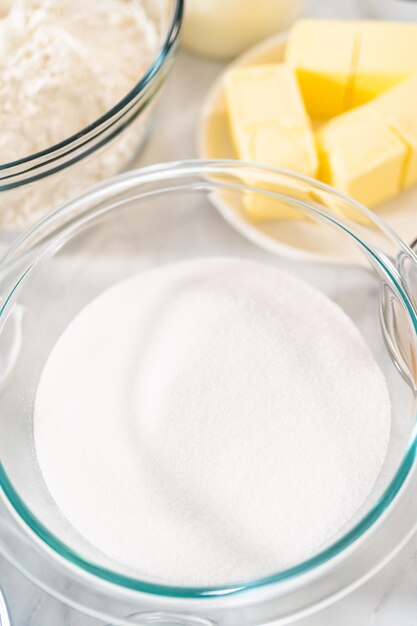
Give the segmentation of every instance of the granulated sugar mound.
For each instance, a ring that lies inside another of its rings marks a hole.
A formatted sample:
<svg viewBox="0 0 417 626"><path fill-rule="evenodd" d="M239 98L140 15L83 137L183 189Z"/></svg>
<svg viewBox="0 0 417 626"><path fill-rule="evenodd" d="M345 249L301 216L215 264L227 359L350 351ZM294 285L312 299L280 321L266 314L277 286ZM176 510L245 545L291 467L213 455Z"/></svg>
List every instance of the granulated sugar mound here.
<svg viewBox="0 0 417 626"><path fill-rule="evenodd" d="M60 337L48 359L39 384L34 415L35 441L40 467L53 499L75 529L104 554L151 580L176 585L220 584L269 574L312 556L323 544L333 538L363 504L372 489L385 458L390 434L390 402L386 381L358 331L341 309L313 288L272 267L236 259L217 258L188 261L166 266L116 284L81 311Z"/></svg>

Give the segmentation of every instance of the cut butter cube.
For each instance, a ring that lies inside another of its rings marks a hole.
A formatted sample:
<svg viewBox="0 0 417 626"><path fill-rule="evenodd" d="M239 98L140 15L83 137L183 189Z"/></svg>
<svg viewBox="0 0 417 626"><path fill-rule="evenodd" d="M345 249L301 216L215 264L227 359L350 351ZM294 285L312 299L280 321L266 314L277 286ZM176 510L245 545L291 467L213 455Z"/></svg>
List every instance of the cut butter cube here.
<svg viewBox="0 0 417 626"><path fill-rule="evenodd" d="M367 206L372 207L398 194L401 188L403 170L407 155L407 148L405 144L369 106L364 106L335 118L323 126L317 133L317 140L320 162L319 178ZM357 218L357 212L354 211L353 219Z"/></svg>
<svg viewBox="0 0 417 626"><path fill-rule="evenodd" d="M248 129L241 135L239 157L244 160L265 164L275 167L282 167L302 174L312 175L317 172L318 163L312 132L309 128L299 129L295 128L291 129L283 128L276 124L269 123L260 125L253 129ZM291 219L304 219L303 213L293 209L289 202L285 202L271 196L248 192L245 197L244 205L247 215L254 220ZM288 188L283 190L279 184L276 185L260 180L256 184L277 193L288 193Z"/></svg>
<svg viewBox="0 0 417 626"><path fill-rule="evenodd" d="M307 20L297 21L291 30L285 58L286 62L293 67L296 73L307 110L311 117L321 119L326 119L342 113L346 109L349 89L351 85L354 60L357 48L360 29L358 22L323 20Z"/></svg>
<svg viewBox="0 0 417 626"><path fill-rule="evenodd" d="M232 130L236 130L236 123L239 129L269 122L277 122L285 128L300 128L309 124L308 118L298 84L293 71L284 64L280 63L246 67L232 70L225 75L225 88L227 103Z"/></svg>
<svg viewBox="0 0 417 626"><path fill-rule="evenodd" d="M235 150L240 159L259 163L264 165L288 169L310 176L315 176L317 172L318 162L313 133L303 102L294 72L284 64L271 64L240 69L229 72L225 79L225 93L230 127ZM245 210L254 219L296 218L302 216L284 202L260 194L247 192L245 199ZM280 191L270 183L266 188L272 191Z"/></svg>
<svg viewBox="0 0 417 626"><path fill-rule="evenodd" d="M369 101L376 96L417 73L417 24L410 23L375 21L361 22L360 33L360 42L355 67L355 75L353 83L353 92L351 105L356 106Z"/></svg>
<svg viewBox="0 0 417 626"><path fill-rule="evenodd" d="M372 101L369 105L404 142L408 148L408 156L405 164L402 184L405 189L417 183L417 76L406 81L391 89Z"/></svg>
<svg viewBox="0 0 417 626"><path fill-rule="evenodd" d="M283 128L278 123L259 124L254 128L247 128L237 136L235 143L238 150L239 158L275 167L281 167L300 173L312 176L316 173L318 165L313 133L310 128Z"/></svg>
<svg viewBox="0 0 417 626"><path fill-rule="evenodd" d="M366 103L387 90L417 73L417 24L385 21L341 21L308 19L297 22L291 30L286 52L286 62L295 69L307 110L312 117L327 119L353 107Z"/></svg>

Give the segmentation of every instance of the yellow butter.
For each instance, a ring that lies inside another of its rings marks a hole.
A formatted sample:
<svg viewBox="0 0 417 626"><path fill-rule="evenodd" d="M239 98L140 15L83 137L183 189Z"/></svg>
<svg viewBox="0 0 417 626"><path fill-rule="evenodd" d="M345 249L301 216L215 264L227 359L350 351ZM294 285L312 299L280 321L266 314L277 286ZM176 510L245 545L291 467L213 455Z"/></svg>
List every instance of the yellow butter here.
<svg viewBox="0 0 417 626"><path fill-rule="evenodd" d="M324 20L300 20L292 27L286 51L285 61L295 69L307 110L311 117L321 119L326 119L342 113L346 108L346 102L352 78L352 74L359 33L359 22Z"/></svg>
<svg viewBox="0 0 417 626"><path fill-rule="evenodd" d="M226 76L224 85L229 122L235 149L241 159L256 160L264 164L282 167L290 167L298 172L314 176L317 169L317 160L312 129L294 72L284 64L268 64L270 65L253 66L230 71Z"/></svg>
<svg viewBox="0 0 417 626"><path fill-rule="evenodd" d="M417 24L410 23L375 21L366 21L360 23L360 42L354 71L355 75L353 83L351 106L357 106L370 100L393 86L417 73Z"/></svg>
<svg viewBox="0 0 417 626"><path fill-rule="evenodd" d="M233 132L240 133L240 129L268 123L276 123L285 128L303 128L310 125L298 84L293 71L283 63L252 66L232 70L225 75L225 91L231 127Z"/></svg>
<svg viewBox="0 0 417 626"><path fill-rule="evenodd" d="M317 170L317 158L311 128L296 128L290 129L284 128L277 123L268 122L246 130L237 139L239 156L243 160L252 161L271 166L289 169L298 173L314 176Z"/></svg>
<svg viewBox="0 0 417 626"><path fill-rule="evenodd" d="M371 109L378 113L385 122L404 142L408 148L408 156L404 168L402 186L407 188L417 183L417 76L408 80L391 89L372 101L369 105Z"/></svg>
<svg viewBox="0 0 417 626"><path fill-rule="evenodd" d="M370 106L366 105L335 118L320 128L316 136L320 162L319 178L367 206L372 207L398 194L401 188L404 165L407 157L407 147L394 131L375 113Z"/></svg>
<svg viewBox="0 0 417 626"><path fill-rule="evenodd" d="M243 68L229 72L225 79L225 93L230 127L236 153L240 159L275 167L287 169L310 176L315 176L318 165L313 133L294 72L283 63ZM248 215L254 219L297 218L301 216L286 203L254 193L247 193L244 204ZM268 189L280 192L273 185L269 185Z"/></svg>

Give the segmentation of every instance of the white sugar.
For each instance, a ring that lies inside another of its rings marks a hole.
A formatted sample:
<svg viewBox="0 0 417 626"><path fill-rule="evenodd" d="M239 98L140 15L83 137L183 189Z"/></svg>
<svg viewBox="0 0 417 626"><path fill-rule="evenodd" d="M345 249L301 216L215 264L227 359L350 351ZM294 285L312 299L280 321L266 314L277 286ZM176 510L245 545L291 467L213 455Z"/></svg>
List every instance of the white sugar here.
<svg viewBox="0 0 417 626"><path fill-rule="evenodd" d="M167 266L127 280L111 288L87 306L66 329L50 355L41 378L35 405L35 443L42 473L55 502L74 527L103 554L135 570L148 579L173 584L218 584L269 574L307 558L335 536L363 504L374 485L385 458L390 432L390 402L386 382L359 332L341 309L313 288L269 266L233 259L201 259Z"/></svg>

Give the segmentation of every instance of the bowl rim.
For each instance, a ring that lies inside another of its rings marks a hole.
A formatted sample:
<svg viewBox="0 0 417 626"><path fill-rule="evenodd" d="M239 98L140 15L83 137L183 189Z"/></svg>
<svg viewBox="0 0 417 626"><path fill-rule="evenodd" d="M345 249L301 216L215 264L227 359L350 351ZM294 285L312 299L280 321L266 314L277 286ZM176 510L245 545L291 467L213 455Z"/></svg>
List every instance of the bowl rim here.
<svg viewBox="0 0 417 626"><path fill-rule="evenodd" d="M61 141L41 150L12 161L4 162L0 162L0 173L19 166L30 165L32 161L45 157L49 157L63 149L68 147L82 139L103 126L117 114L127 107L132 101L144 91L155 75L157 75L163 66L178 38L181 27L184 10L184 4L185 0L172 0L173 10L167 33L163 42L145 73L140 78L136 84L114 105L94 121Z"/></svg>
<svg viewBox="0 0 417 626"><path fill-rule="evenodd" d="M36 540L56 557L61 557L65 563L81 574L90 575L104 583L110 583L120 589L135 591L163 598L176 599L200 599L225 598L246 592L300 579L302 575L308 576L341 558L366 538L368 532L383 520L383 516L409 477L417 462L417 415L414 423L405 453L390 482L371 509L345 534L323 550L300 563L267 576L231 584L208 586L177 586L155 583L116 572L92 562L73 550L49 531L30 510L15 489L0 459L0 490L5 496L7 505L12 508L19 522L34 534ZM196 160L158 164L125 173L96 185L44 218L19 237L2 260L3 264L16 260L31 239L37 246L42 229L64 217L69 217L76 207L95 197L101 201L106 192L110 198L112 193L161 180L167 181L182 175L196 174L203 176L222 173L232 170L241 172L240 181L246 168L282 175L311 185L349 202L370 219L391 240L397 245L401 254L406 254L417 267L417 255L380 218L353 199L325 184L287 170L257 165L252 163L230 160L220 160L204 161ZM417 336L417 311L411 301L396 269L382 253L372 247L347 226L343 218L330 216L301 200L267 190L267 194L281 199L286 198L303 208L320 216L340 229L361 247L383 271L387 279L395 288L410 317L414 331ZM7 294L0 309L0 320L22 281L43 255L43 246L38 255L19 276ZM256 191L256 187L252 187L242 181L239 185L231 185L221 182L221 186L226 188ZM84 224L83 215L74 211L75 221ZM47 237L48 246L56 245L54 238ZM66 230L57 228L60 238ZM75 223L70 220L68 228L72 229ZM87 213L94 210L94 205L88 207ZM125 197L121 202L128 202Z"/></svg>

